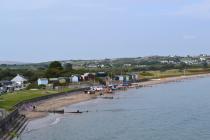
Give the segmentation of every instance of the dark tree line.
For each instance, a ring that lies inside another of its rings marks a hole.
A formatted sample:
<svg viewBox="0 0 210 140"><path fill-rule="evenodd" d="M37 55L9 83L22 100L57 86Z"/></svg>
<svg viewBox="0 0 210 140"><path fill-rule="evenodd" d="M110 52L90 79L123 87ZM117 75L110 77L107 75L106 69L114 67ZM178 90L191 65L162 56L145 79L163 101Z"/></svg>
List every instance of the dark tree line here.
<svg viewBox="0 0 210 140"><path fill-rule="evenodd" d="M88 72L88 70L84 69L80 69L76 70L72 69L72 65L68 63L63 65L59 62L57 61L53 61L55 62L50 63L47 68L43 68L33 69L10 69L8 68L0 69L0 80L10 80L16 76L18 74L22 75L26 78L32 83L37 81L38 78L49 78L62 77L66 77L70 76L74 74L83 74L86 72Z"/></svg>

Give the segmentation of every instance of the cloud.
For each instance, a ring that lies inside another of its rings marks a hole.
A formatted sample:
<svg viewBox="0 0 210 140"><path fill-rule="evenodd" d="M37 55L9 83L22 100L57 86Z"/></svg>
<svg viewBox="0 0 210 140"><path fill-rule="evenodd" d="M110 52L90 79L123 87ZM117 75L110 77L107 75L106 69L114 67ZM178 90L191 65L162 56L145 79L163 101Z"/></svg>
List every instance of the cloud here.
<svg viewBox="0 0 210 140"><path fill-rule="evenodd" d="M0 10L3 11L3 10L8 11L18 11L22 10L20 11L27 10L35 10L39 9L48 8L54 5L56 5L56 0L1 0L0 3Z"/></svg>
<svg viewBox="0 0 210 140"><path fill-rule="evenodd" d="M184 6L175 12L173 14L177 16L189 16L199 18L209 18L210 20L210 0L204 0L202 1L188 5Z"/></svg>
<svg viewBox="0 0 210 140"><path fill-rule="evenodd" d="M195 35L184 35L183 38L185 40L193 40L197 38Z"/></svg>

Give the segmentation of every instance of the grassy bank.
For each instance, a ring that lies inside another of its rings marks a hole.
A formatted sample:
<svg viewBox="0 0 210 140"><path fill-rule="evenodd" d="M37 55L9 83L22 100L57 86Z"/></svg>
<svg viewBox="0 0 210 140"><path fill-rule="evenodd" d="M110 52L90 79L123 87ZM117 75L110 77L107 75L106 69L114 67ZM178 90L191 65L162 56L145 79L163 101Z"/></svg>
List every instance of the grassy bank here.
<svg viewBox="0 0 210 140"><path fill-rule="evenodd" d="M35 98L44 96L54 94L58 94L62 92L66 92L70 91L69 92L73 90L73 89L66 88L64 89L59 91L55 90L27 90L19 91L12 93L5 94L1 96L0 97L0 108L3 108L7 110L10 110L13 106L22 101L27 101L25 100L33 99Z"/></svg>
<svg viewBox="0 0 210 140"><path fill-rule="evenodd" d="M183 70L175 69L163 71L149 71L141 72L140 75L142 79L150 79L163 78L172 77L188 75L194 75L201 74L210 73L210 69L206 69L199 68L195 69L189 69Z"/></svg>

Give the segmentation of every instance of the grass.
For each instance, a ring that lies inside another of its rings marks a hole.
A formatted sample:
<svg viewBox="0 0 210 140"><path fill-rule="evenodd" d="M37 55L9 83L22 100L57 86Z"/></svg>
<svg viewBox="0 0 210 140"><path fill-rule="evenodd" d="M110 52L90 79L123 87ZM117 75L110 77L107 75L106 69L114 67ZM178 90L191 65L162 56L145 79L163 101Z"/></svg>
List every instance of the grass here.
<svg viewBox="0 0 210 140"><path fill-rule="evenodd" d="M2 108L8 110L12 109L13 106L22 101L23 101L36 98L39 97L40 97L52 94L58 94L62 92L65 92L72 91L72 89L66 88L61 91L51 90L25 90L19 91L12 93L5 94L1 96L0 97L0 108Z"/></svg>
<svg viewBox="0 0 210 140"><path fill-rule="evenodd" d="M206 73L210 73L210 69L207 69L197 68L195 69L188 69L184 71L184 70L175 69L163 71L151 71L141 72L140 75L142 78L143 79L151 79L160 78L173 77L177 76L190 75L202 74Z"/></svg>

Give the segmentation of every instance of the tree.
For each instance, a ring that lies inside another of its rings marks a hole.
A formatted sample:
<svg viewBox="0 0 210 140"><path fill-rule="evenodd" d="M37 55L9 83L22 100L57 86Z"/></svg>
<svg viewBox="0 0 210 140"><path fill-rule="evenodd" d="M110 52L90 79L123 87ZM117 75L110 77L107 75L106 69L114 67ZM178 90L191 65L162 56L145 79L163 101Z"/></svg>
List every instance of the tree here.
<svg viewBox="0 0 210 140"><path fill-rule="evenodd" d="M50 63L48 69L56 69L63 70L62 64L58 61L54 61Z"/></svg>
<svg viewBox="0 0 210 140"><path fill-rule="evenodd" d="M50 78L50 77L54 78L59 77L62 75L63 69L62 64L60 62L56 61L55 61L51 63L50 64L48 68L46 73L46 77Z"/></svg>
<svg viewBox="0 0 210 140"><path fill-rule="evenodd" d="M203 63L203 68L208 68L208 64L205 60Z"/></svg>
<svg viewBox="0 0 210 140"><path fill-rule="evenodd" d="M180 69L183 70L187 68L188 66L186 63L182 62L180 64Z"/></svg>
<svg viewBox="0 0 210 140"><path fill-rule="evenodd" d="M64 65L64 69L67 71L71 71L73 68L73 67L71 63L67 63Z"/></svg>

